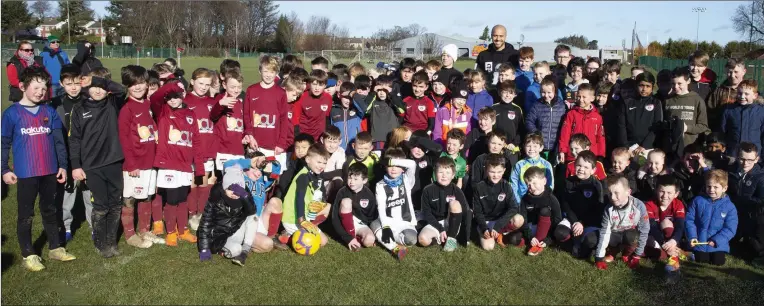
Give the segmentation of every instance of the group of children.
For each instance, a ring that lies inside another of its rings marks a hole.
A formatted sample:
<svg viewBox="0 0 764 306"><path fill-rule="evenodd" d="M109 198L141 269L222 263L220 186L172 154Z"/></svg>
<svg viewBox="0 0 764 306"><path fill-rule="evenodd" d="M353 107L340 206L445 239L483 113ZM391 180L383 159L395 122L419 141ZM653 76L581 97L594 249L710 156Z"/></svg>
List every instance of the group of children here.
<svg viewBox="0 0 764 306"><path fill-rule="evenodd" d="M45 268L31 246L31 222L37 194L50 247L49 259L68 261L76 258L62 247L71 237L71 210L76 196L83 195L95 247L103 257L116 256L120 222L128 245L144 249L158 243L176 247L179 240L197 244L202 262L219 254L243 266L249 253L286 249L289 237L300 229L319 235L323 246L329 241L326 229L353 252L379 243L401 261L413 245L440 246L449 253L474 240L485 250L511 245L527 249L528 255L537 256L553 243L581 258L594 256L597 269L605 269L619 253L628 266L635 269L643 256L665 262L668 271L678 270L680 260L688 259L722 265L731 245L743 238L759 262L764 256L764 175L759 158L764 130L764 106L759 102L755 80L736 80L734 71L746 68L742 62L730 60L727 85L737 88L737 102L718 103L715 110L695 91L709 86L704 70L709 56L700 52L692 55L689 66L657 74L658 94L653 94L657 78L640 66L632 68L632 79L620 80L620 63L570 57L570 48L556 48L557 65L535 61L532 47L519 48L519 62L497 64L497 87L486 87L486 76L479 70L456 71L456 46L447 45L439 62L403 59L394 73L357 64L331 66L324 57L315 58L308 73L297 56L260 58L260 80L244 90L240 63L225 59L218 71L196 68L188 82L178 75L171 60L150 69L132 65L121 68L122 87L112 81L107 69L100 68L83 75L75 66L64 65L58 81L66 93L47 102L44 98L49 77L44 70L27 69L21 82L23 98L2 113L3 181L18 185L18 233L25 267L33 272ZM59 239L59 216L55 189L63 200L64 239ZM711 114L718 114L718 126L709 125ZM13 149L13 168L8 164Z"/></svg>

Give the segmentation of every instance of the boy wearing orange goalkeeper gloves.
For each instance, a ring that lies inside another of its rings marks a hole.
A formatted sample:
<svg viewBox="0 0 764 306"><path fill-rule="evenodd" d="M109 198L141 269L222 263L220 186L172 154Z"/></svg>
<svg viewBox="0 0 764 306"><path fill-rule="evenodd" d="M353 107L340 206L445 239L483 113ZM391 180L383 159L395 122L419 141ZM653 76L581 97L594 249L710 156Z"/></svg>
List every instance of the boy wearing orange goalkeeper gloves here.
<svg viewBox="0 0 764 306"><path fill-rule="evenodd" d="M327 161L330 155L322 144L314 144L308 150L305 160L307 166L298 172L294 177L284 199L282 221L286 234L290 236L301 228L311 233L320 235L321 239L321 247L327 243L328 237L317 226L328 218L331 207L326 201L326 191L324 185L324 180L321 175L326 167Z"/></svg>

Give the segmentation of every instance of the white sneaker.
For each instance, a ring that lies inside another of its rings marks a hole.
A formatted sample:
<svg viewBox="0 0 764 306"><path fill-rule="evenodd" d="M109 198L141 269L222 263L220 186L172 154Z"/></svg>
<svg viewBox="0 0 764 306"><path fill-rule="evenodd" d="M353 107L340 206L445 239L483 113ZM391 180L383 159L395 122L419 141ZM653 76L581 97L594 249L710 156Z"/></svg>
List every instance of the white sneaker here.
<svg viewBox="0 0 764 306"><path fill-rule="evenodd" d="M162 244L162 245L166 244L166 243L165 239L157 236L150 231L140 234L141 236L144 240L152 242L154 244Z"/></svg>
<svg viewBox="0 0 764 306"><path fill-rule="evenodd" d="M198 228L200 224L201 219L201 215L199 214L198 214L190 217L188 223L191 230L196 231L197 231Z"/></svg>
<svg viewBox="0 0 764 306"><path fill-rule="evenodd" d="M135 247L144 249L150 247L154 244L149 240L145 240L139 235L136 234L127 239L127 244Z"/></svg>

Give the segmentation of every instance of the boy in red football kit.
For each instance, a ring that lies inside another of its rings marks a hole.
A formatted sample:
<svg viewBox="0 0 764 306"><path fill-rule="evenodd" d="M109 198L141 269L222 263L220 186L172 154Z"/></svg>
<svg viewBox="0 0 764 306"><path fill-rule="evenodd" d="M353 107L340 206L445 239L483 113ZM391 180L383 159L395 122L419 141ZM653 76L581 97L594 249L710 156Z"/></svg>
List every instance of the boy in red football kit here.
<svg viewBox="0 0 764 306"><path fill-rule="evenodd" d="M156 149L156 125L150 114L150 103L146 99L148 73L146 69L140 66L128 65L122 69L122 82L127 88L128 98L126 103L119 113L119 136L125 159L123 165L123 204L121 218L123 229L127 244L139 248L150 248L154 242L160 243L159 238L149 232L151 216L151 205L150 198L156 191L156 171L152 168ZM139 231L142 235L136 235L135 231L134 214L136 206L138 210Z"/></svg>
<svg viewBox="0 0 764 306"><path fill-rule="evenodd" d="M171 81L162 86L151 98L151 109L157 117L158 126L156 154L153 165L157 168L157 187L162 188L164 200L167 204L164 209L164 217L167 229L166 244L172 246L178 246L178 238L191 243L196 243L197 239L188 228L188 205L187 201L191 183L194 178L194 170L197 175L203 175L204 167L198 151L200 142L194 145L197 132L196 115L183 102L185 89L179 81Z"/></svg>
<svg viewBox="0 0 764 306"><path fill-rule="evenodd" d="M204 166L204 174L194 178L188 198L189 212L189 225L192 230L197 230L201 217L203 211L210 193L211 186L210 181L214 176L214 161L216 153L215 146L217 140L214 134L214 127L210 119L210 112L217 103L215 99L211 98L208 93L210 89L213 77L212 73L207 68L198 68L193 72L191 82L192 90L185 95L184 102L188 108L193 111L196 117L196 124L198 128L197 147L199 151L197 155L201 158Z"/></svg>
<svg viewBox="0 0 764 306"><path fill-rule="evenodd" d="M299 103L301 107L301 114L299 120L299 131L295 132L305 133L314 137L317 142L326 128L328 118L330 114L333 102L331 96L323 91L326 88L328 75L322 70L316 69L311 72L308 80L309 88L306 93L301 96Z"/></svg>
<svg viewBox="0 0 764 306"><path fill-rule="evenodd" d="M226 90L216 98L217 102L210 111L209 117L214 123L213 135L215 135L216 143L215 165L217 170L222 172L223 168L223 163L228 160L244 158L244 149L243 144L248 143L248 139L244 137L245 123L245 103L237 97L241 94L243 78L238 71L234 70L226 73L223 83L223 88Z"/></svg>
<svg viewBox="0 0 764 306"><path fill-rule="evenodd" d="M244 106L245 133L249 146L263 153L266 157L274 155L283 167L287 166L286 149L290 147L294 138L294 127L288 115L290 109L284 89L276 85L275 77L279 67L277 58L267 56L263 56L260 61L261 82L254 84L247 88ZM287 170L282 167L282 171Z"/></svg>
<svg viewBox="0 0 764 306"><path fill-rule="evenodd" d="M422 71L413 75L411 82L412 86L413 96L406 97L402 100L406 106L405 113L403 119L403 125L409 128L413 131L424 130L430 135L433 131L437 110L434 106L434 102L424 95L428 88L429 78L426 72Z"/></svg>

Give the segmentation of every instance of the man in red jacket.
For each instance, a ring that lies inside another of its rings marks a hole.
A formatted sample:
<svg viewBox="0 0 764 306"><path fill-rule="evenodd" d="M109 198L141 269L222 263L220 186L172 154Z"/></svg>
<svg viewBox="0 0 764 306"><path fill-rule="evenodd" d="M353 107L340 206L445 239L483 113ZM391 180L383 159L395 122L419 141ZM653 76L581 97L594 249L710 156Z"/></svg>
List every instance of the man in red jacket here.
<svg viewBox="0 0 764 306"><path fill-rule="evenodd" d="M572 161L573 157L571 156L569 143L571 135L581 133L587 136L592 143L591 150L596 156L604 158L606 152L605 145L605 137L602 117L593 105L594 97L594 88L589 83L584 83L579 86L577 97L578 106L570 110L563 119L563 123L561 127L559 142L560 153L558 157L559 162Z"/></svg>
<svg viewBox="0 0 764 306"><path fill-rule="evenodd" d="M273 156L281 163L282 167L286 167L286 149L290 147L294 138L294 127L288 115L290 108L288 104L285 90L276 85L275 77L279 67L277 59L269 56L264 56L260 61L261 82L254 84L247 88L244 105L244 127L245 141L250 147L263 153L266 157Z"/></svg>

